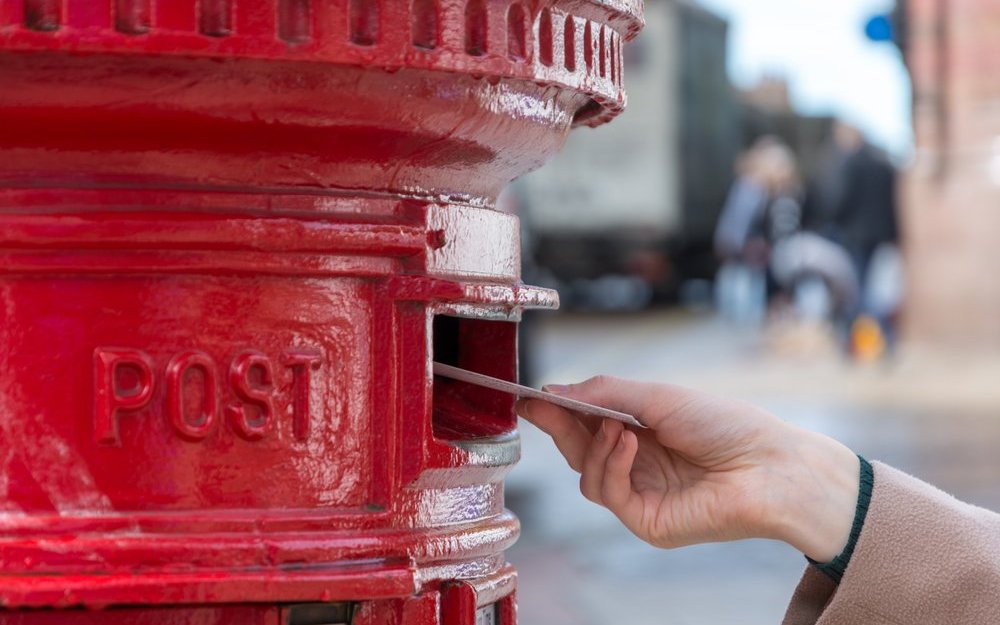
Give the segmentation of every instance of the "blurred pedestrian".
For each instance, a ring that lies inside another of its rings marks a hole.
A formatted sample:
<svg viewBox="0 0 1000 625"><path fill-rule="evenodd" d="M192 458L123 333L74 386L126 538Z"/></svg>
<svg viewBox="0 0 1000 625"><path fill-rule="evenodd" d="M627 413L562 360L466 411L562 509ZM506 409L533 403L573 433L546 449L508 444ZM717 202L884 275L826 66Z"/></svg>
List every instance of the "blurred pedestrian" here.
<svg viewBox="0 0 1000 625"><path fill-rule="evenodd" d="M742 321L757 321L762 319L768 303L779 290L769 270L770 257L774 245L796 233L801 227L801 186L795 156L788 146L772 135L761 138L741 156L737 164L737 176L721 212L714 239L716 253L722 263L717 279L717 296L721 311L725 316Z"/></svg>
<svg viewBox="0 0 1000 625"><path fill-rule="evenodd" d="M843 122L834 125L833 140L845 156L839 168L839 191L834 198L831 218L837 234L856 262L859 277L864 285L870 263L879 245L886 243L897 244L898 232L896 209L896 171L885 153L872 146L858 129Z"/></svg>
<svg viewBox="0 0 1000 625"><path fill-rule="evenodd" d="M872 335L872 321L881 329L882 336L864 340L865 344L882 341L891 347L893 333L892 322L901 298L898 241L896 183L897 173L887 155L870 144L859 129L839 120L834 126L830 150L826 164L810 188L811 196L808 204L811 222L817 231L843 247L851 257L861 294L847 322L857 330L854 337ZM856 341L850 341L856 349Z"/></svg>

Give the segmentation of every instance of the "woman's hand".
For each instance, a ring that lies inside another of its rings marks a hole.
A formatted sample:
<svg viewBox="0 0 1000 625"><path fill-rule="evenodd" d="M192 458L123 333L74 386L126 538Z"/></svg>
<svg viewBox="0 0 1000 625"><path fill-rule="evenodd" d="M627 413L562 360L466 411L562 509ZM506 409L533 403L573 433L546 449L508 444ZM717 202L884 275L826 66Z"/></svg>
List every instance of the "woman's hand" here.
<svg viewBox="0 0 1000 625"><path fill-rule="evenodd" d="M589 499L608 508L636 535L655 546L670 548L699 543L756 537L783 540L819 562L831 561L847 544L858 494L859 460L850 450L830 438L792 426L757 407L666 384L641 383L600 376L575 385L545 387L550 392L635 415L649 430L627 428L618 422L584 417L538 399L518 402L519 413L550 435L572 468L581 474L581 492Z"/></svg>

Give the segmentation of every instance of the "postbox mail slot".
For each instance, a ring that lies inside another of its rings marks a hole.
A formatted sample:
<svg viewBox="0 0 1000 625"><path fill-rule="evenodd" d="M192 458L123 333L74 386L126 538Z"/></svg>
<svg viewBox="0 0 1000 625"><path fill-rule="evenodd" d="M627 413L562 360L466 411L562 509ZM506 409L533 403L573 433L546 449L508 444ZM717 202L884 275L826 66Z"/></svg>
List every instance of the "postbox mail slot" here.
<svg viewBox="0 0 1000 625"><path fill-rule="evenodd" d="M433 360L504 379L515 380L517 371L516 348L516 324L512 322L465 318L437 314L433 322ZM435 378L433 384L433 433L436 438L444 440L464 440L502 435L511 431L517 426L514 411L514 398L504 393L453 380Z"/></svg>

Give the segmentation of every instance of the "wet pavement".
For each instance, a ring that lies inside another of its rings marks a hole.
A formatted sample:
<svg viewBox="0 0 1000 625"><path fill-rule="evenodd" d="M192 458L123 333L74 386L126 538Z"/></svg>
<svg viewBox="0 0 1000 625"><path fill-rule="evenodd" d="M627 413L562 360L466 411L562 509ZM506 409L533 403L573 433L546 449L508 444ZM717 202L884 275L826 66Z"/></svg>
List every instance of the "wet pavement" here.
<svg viewBox="0 0 1000 625"><path fill-rule="evenodd" d="M853 366L841 359L828 336L814 328L784 327L766 332L739 330L708 316L661 312L624 316L552 315L537 320L530 339L537 384L577 381L598 373L672 382L746 399L762 405L787 420L836 437L860 453L904 469L972 503L1000 510L1000 354L950 354L907 347L890 366ZM519 621L525 625L594 625L625 622L631 625L778 624L805 562L792 548L772 541L748 541L664 551L649 547L621 528L614 517L578 494L578 476L568 469L546 435L522 421L523 459L508 480L508 504L522 519L522 538L508 555L519 570Z"/></svg>

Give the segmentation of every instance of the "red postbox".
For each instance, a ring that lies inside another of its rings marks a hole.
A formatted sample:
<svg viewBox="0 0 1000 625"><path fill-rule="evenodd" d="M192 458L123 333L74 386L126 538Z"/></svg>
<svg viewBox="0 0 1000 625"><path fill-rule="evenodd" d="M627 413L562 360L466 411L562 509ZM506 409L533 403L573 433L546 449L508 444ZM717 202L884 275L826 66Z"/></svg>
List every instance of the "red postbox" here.
<svg viewBox="0 0 1000 625"><path fill-rule="evenodd" d="M101 623L514 625L514 575L502 552L518 536L517 520L502 507L502 478L519 456L511 398L431 377L432 358L509 379L516 375L516 323L523 308L556 306L555 294L519 283L518 220L492 206L499 189L558 150L572 125L599 125L622 109L622 44L641 27L641 0L5 0L0 9L0 624Z"/></svg>

